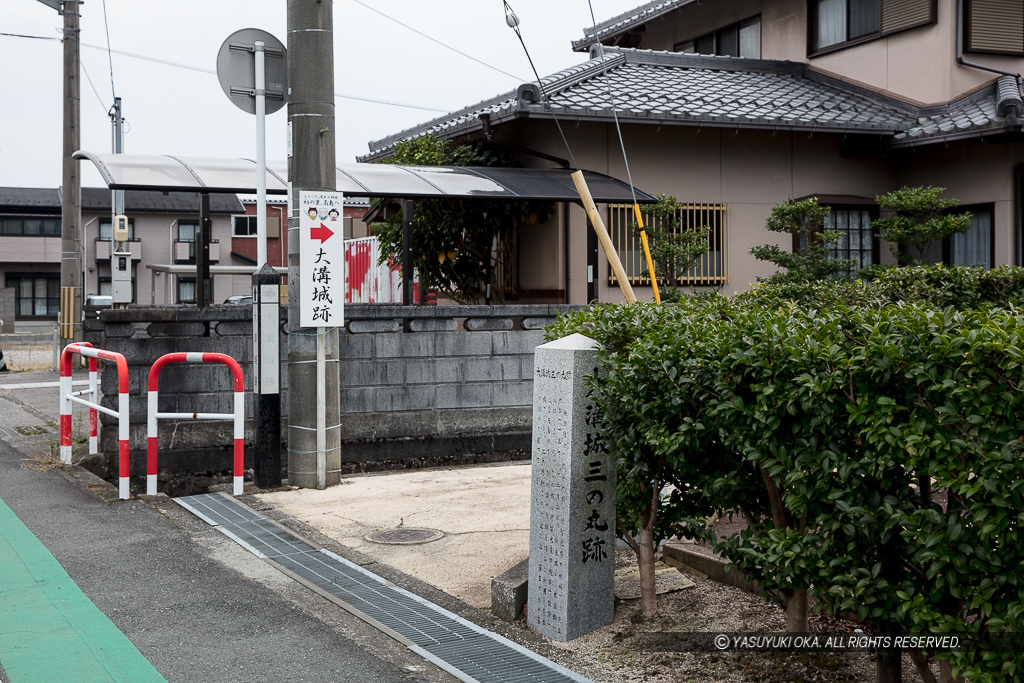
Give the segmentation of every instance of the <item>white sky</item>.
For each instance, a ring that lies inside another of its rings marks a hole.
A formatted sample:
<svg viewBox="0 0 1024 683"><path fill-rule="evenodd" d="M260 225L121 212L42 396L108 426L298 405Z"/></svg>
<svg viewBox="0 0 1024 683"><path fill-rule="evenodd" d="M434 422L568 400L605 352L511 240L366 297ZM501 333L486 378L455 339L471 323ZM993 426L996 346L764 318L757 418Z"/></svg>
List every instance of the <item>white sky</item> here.
<svg viewBox="0 0 1024 683"><path fill-rule="evenodd" d="M334 0L336 93L452 111L510 90L533 77L516 35L505 25L502 0L363 0L366 4L484 62L522 78L513 79L459 55L388 20L352 0ZM230 104L214 75L113 54L113 78L130 129L125 144L126 153L255 158L255 118ZM61 181L62 109L62 45L56 40L31 40L0 35L0 58L3 92L0 102L0 187L57 187ZM286 0L105 0L111 49L212 70L223 39L240 28L261 28L286 41ZM571 40L582 38L582 29L592 25L587 0L513 0L526 43L542 77L583 61L584 54L571 52ZM111 150L111 125L106 113L113 101L107 51L84 46L106 46L103 0L87 0L82 8L81 148L106 153ZM338 161L351 161L368 150L367 143L434 118L440 113L337 98ZM0 0L0 32L57 38L63 18L38 0ZM286 108L267 118L267 159L285 159ZM598 23L640 5L643 0L592 0ZM82 162L83 186L101 186L101 180L88 162Z"/></svg>

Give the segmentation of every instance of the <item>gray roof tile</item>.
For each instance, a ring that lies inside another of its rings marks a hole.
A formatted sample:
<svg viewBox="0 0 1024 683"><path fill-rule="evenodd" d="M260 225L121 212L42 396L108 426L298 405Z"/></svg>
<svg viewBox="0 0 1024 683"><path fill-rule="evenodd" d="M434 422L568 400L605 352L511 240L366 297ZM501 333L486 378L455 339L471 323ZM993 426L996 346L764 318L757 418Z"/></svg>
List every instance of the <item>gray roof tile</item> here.
<svg viewBox="0 0 1024 683"><path fill-rule="evenodd" d="M584 30L584 38L573 42L573 49L577 51L584 51L597 42L599 36L603 40L627 31L637 26L642 25L651 20L669 13L696 0L654 0L634 9L593 26Z"/></svg>
<svg viewBox="0 0 1024 683"><path fill-rule="evenodd" d="M820 73L803 63L696 55L618 48L606 48L607 80L600 59L593 59L542 80L548 103L531 103L519 99L516 92L507 93L370 144L370 153L359 160L368 161L387 155L397 142L431 134L449 138L481 129L480 114L489 113L495 124L520 116L581 118L611 119L613 112L607 91L610 84L617 113L623 121L653 119L664 125L735 125L741 127L808 129L894 136L894 141L940 136L952 126L963 132L1003 127L1006 120L996 117L995 85L944 107L921 108Z"/></svg>

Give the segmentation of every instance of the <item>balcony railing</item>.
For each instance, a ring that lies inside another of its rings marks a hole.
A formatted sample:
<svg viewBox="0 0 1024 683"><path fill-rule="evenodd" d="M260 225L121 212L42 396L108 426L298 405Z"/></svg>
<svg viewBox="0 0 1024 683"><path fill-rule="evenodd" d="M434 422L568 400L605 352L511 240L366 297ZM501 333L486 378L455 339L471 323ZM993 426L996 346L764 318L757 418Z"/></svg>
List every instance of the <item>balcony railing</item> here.
<svg viewBox="0 0 1024 683"><path fill-rule="evenodd" d="M96 261L109 261L111 257L112 243L110 240L94 239L95 249L95 257ZM128 249L131 253L131 258L133 262L140 262L143 258L142 240L138 239L128 240Z"/></svg>
<svg viewBox="0 0 1024 683"><path fill-rule="evenodd" d="M181 264L195 263L195 254L196 242L189 240L176 240L174 243L174 263ZM210 245L210 263L219 263L219 250L220 241L217 239L212 239Z"/></svg>

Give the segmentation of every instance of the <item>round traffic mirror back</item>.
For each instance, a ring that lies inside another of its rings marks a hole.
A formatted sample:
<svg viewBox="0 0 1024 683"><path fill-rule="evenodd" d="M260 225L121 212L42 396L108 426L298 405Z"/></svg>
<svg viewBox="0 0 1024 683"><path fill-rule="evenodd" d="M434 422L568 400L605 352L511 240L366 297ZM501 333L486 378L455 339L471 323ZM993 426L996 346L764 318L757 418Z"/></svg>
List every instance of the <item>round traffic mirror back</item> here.
<svg viewBox="0 0 1024 683"><path fill-rule="evenodd" d="M288 98L287 77L287 51L283 43L270 33L260 29L248 28L231 33L221 46L217 58L217 75L223 91L236 106L250 114L256 114L255 85L255 42L260 41L264 42L265 58L265 88L266 94L265 111L268 115L277 111L286 104Z"/></svg>

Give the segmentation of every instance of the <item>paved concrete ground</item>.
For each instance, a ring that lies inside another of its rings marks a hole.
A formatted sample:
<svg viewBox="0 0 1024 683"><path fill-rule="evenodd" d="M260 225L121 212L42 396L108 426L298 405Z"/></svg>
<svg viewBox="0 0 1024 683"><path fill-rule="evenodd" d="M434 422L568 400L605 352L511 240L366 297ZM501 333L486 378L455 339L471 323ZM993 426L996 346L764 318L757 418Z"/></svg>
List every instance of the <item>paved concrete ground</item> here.
<svg viewBox="0 0 1024 683"><path fill-rule="evenodd" d="M353 476L343 479L343 485L323 490L303 489L259 495L260 499L345 546L421 580L476 607L490 609L490 580L529 555L530 464L515 463ZM446 537L423 545L382 545L365 540L366 535L376 531L409 527L441 530Z"/></svg>
<svg viewBox="0 0 1024 683"><path fill-rule="evenodd" d="M440 683L454 680L377 631L291 581L171 502L115 501L113 488L79 468L67 473L45 461L55 433L26 436L1 433L0 438L0 497L48 550L87 597L169 681L380 681L388 683L424 680ZM0 389L0 425L44 427L57 413L56 389L21 388L16 390ZM54 373L4 373L0 385L56 380ZM60 658L61 649L41 639L38 650L45 656ZM59 676L46 679L46 683L61 681ZM23 677L10 683L35 680ZM0 674L6 681L11 671Z"/></svg>

